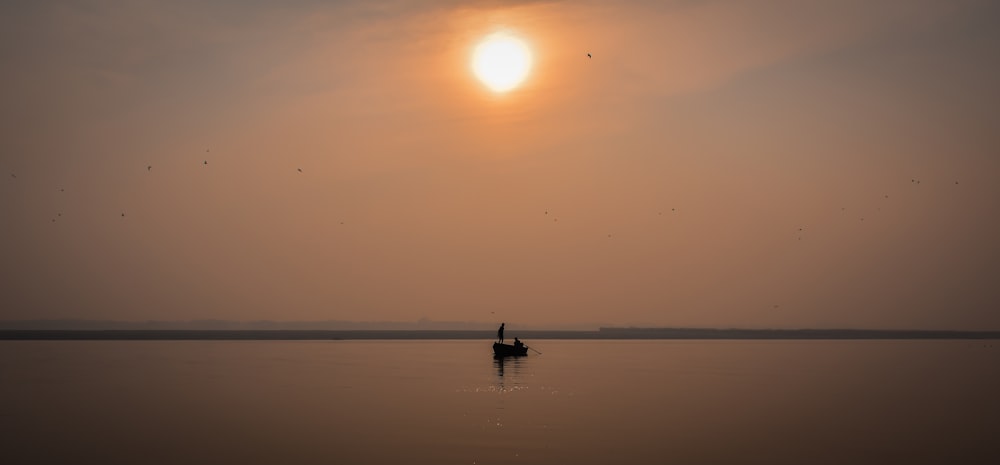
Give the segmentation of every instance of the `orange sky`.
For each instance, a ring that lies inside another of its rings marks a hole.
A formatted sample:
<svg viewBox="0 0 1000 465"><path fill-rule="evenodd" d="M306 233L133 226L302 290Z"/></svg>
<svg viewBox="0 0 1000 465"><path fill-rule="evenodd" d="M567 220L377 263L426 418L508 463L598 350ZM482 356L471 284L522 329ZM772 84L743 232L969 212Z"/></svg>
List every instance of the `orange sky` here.
<svg viewBox="0 0 1000 465"><path fill-rule="evenodd" d="M248 2L234 1L120 2L4 2L0 9L0 229L0 319L81 318L131 320L456 320L541 325L623 325L1000 329L1000 115L999 8L988 1L366 2ZM472 76L470 54L480 38L500 30L518 34L533 48L535 66L521 88L495 95Z"/></svg>

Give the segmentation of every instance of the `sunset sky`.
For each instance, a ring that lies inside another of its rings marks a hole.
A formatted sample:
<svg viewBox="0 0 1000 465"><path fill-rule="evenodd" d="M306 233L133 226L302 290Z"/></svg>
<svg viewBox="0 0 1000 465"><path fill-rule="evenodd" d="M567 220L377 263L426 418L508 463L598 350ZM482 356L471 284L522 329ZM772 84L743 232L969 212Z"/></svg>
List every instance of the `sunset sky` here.
<svg viewBox="0 0 1000 465"><path fill-rule="evenodd" d="M987 1L651 1L645 2L107 1L3 1L0 15L0 319L239 320L471 321L531 325L911 328L1000 330L1000 3ZM533 56L526 80L506 93L494 92L473 74L472 53L483 38L499 32L522 40Z"/></svg>

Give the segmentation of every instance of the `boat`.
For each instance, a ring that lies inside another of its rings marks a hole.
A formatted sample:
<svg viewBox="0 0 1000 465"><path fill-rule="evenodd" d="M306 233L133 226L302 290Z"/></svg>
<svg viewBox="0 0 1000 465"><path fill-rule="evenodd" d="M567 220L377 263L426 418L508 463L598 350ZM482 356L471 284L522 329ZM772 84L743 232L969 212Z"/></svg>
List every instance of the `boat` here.
<svg viewBox="0 0 1000 465"><path fill-rule="evenodd" d="M519 346L512 345L510 344L494 343L493 347L494 353L496 357L515 356L527 356L528 351L528 347L522 344Z"/></svg>

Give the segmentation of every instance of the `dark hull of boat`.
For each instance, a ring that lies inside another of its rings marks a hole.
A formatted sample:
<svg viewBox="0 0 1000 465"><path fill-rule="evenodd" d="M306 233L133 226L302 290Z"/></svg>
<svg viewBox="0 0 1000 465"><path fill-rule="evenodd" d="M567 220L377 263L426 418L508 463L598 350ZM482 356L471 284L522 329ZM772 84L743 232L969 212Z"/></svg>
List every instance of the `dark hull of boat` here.
<svg viewBox="0 0 1000 465"><path fill-rule="evenodd" d="M523 346L519 348L508 344L494 343L493 348L495 356L499 357L512 356L526 356L528 352L527 346Z"/></svg>

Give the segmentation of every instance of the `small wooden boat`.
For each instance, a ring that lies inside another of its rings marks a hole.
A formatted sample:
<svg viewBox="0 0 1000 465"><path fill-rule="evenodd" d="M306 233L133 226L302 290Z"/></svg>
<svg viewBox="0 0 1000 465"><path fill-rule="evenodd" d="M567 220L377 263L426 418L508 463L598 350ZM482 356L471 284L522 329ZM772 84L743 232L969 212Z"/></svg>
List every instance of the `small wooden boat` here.
<svg viewBox="0 0 1000 465"><path fill-rule="evenodd" d="M517 346L508 344L494 343L493 348L495 356L499 357L512 356L526 356L528 351L528 347L524 345Z"/></svg>

